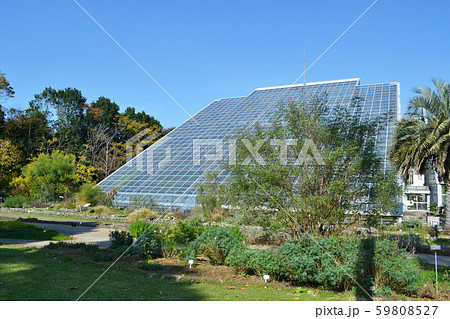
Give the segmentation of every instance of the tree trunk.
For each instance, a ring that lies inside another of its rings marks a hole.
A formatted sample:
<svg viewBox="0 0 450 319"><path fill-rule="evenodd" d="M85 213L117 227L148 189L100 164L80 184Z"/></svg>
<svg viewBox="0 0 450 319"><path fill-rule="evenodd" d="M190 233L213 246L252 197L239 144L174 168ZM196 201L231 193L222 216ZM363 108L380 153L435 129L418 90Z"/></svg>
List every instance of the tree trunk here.
<svg viewBox="0 0 450 319"><path fill-rule="evenodd" d="M446 231L450 231L450 180L445 183L445 217L446 215L445 220L444 228Z"/></svg>

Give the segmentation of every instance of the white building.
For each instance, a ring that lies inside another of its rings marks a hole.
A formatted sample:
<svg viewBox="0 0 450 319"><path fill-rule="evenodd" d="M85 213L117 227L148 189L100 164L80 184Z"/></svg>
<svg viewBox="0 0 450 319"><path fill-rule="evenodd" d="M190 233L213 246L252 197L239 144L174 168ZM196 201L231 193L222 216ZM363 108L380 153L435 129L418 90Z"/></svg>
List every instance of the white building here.
<svg viewBox="0 0 450 319"><path fill-rule="evenodd" d="M445 205L445 195L442 184L438 180L436 174L431 170L428 174L417 174L415 173L411 175L407 184L404 188L403 199L403 217L405 220L412 219L418 219L425 223L430 224L430 220L426 219L429 213L438 213Z"/></svg>

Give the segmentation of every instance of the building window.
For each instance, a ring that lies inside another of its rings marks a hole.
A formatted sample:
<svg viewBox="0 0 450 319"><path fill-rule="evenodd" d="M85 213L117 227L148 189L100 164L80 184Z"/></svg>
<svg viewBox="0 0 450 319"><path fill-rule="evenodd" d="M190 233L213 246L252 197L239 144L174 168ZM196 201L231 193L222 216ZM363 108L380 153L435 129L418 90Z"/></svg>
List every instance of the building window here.
<svg viewBox="0 0 450 319"><path fill-rule="evenodd" d="M427 204L427 195L425 194L407 194L407 202L408 200L407 206L407 210L426 210L428 209Z"/></svg>

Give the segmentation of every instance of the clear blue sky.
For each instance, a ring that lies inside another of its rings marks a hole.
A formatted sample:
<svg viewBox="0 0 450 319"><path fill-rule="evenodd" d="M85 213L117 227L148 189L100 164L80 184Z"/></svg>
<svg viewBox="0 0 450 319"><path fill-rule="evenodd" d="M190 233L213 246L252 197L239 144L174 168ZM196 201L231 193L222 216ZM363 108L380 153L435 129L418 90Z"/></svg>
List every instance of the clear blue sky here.
<svg viewBox="0 0 450 319"><path fill-rule="evenodd" d="M193 115L215 99L248 95L254 88L288 84L292 83L303 71L303 55L306 50L306 66L313 62L374 0L242 1L153 1L77 0L85 9ZM0 70L6 74L16 92L16 97L5 102L4 106L25 108L34 95L48 86L58 89L75 86L91 102L104 95L119 104L122 109L132 106L156 117L166 127L177 126L189 117L71 0L18 1L3 1L0 7ZM430 79L435 76L450 82L450 26L449 21L450 1L380 0L306 75L307 82L360 77L362 84L397 81L401 83L401 102L403 113L416 85L431 85Z"/></svg>

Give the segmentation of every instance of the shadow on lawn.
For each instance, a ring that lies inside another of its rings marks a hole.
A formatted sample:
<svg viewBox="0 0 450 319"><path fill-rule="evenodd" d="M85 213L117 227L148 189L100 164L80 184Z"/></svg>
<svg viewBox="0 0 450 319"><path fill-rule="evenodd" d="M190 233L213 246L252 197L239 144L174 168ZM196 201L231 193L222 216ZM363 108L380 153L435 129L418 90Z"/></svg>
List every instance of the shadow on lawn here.
<svg viewBox="0 0 450 319"><path fill-rule="evenodd" d="M359 285L355 285L355 296L357 300L372 300L372 288L374 285L373 277L374 279L374 262L376 243L376 238L367 238L361 239L361 243L359 247L359 258L357 263L355 280L357 281Z"/></svg>
<svg viewBox="0 0 450 319"><path fill-rule="evenodd" d="M78 222L73 222L69 224L44 223L34 222L33 223L29 222L29 224L32 224L40 227L44 227L58 232L67 236L75 236L80 234L89 233L95 231L96 227L83 226Z"/></svg>
<svg viewBox="0 0 450 319"><path fill-rule="evenodd" d="M82 249L28 249L4 245L0 247L0 300L77 300L80 296L113 262L96 262L95 255L104 254L103 250L86 251ZM137 269L137 260L135 256L125 256L105 273L105 275L79 300L201 300L206 299L193 288L194 282L176 281L174 276L164 276L152 274L147 271Z"/></svg>

